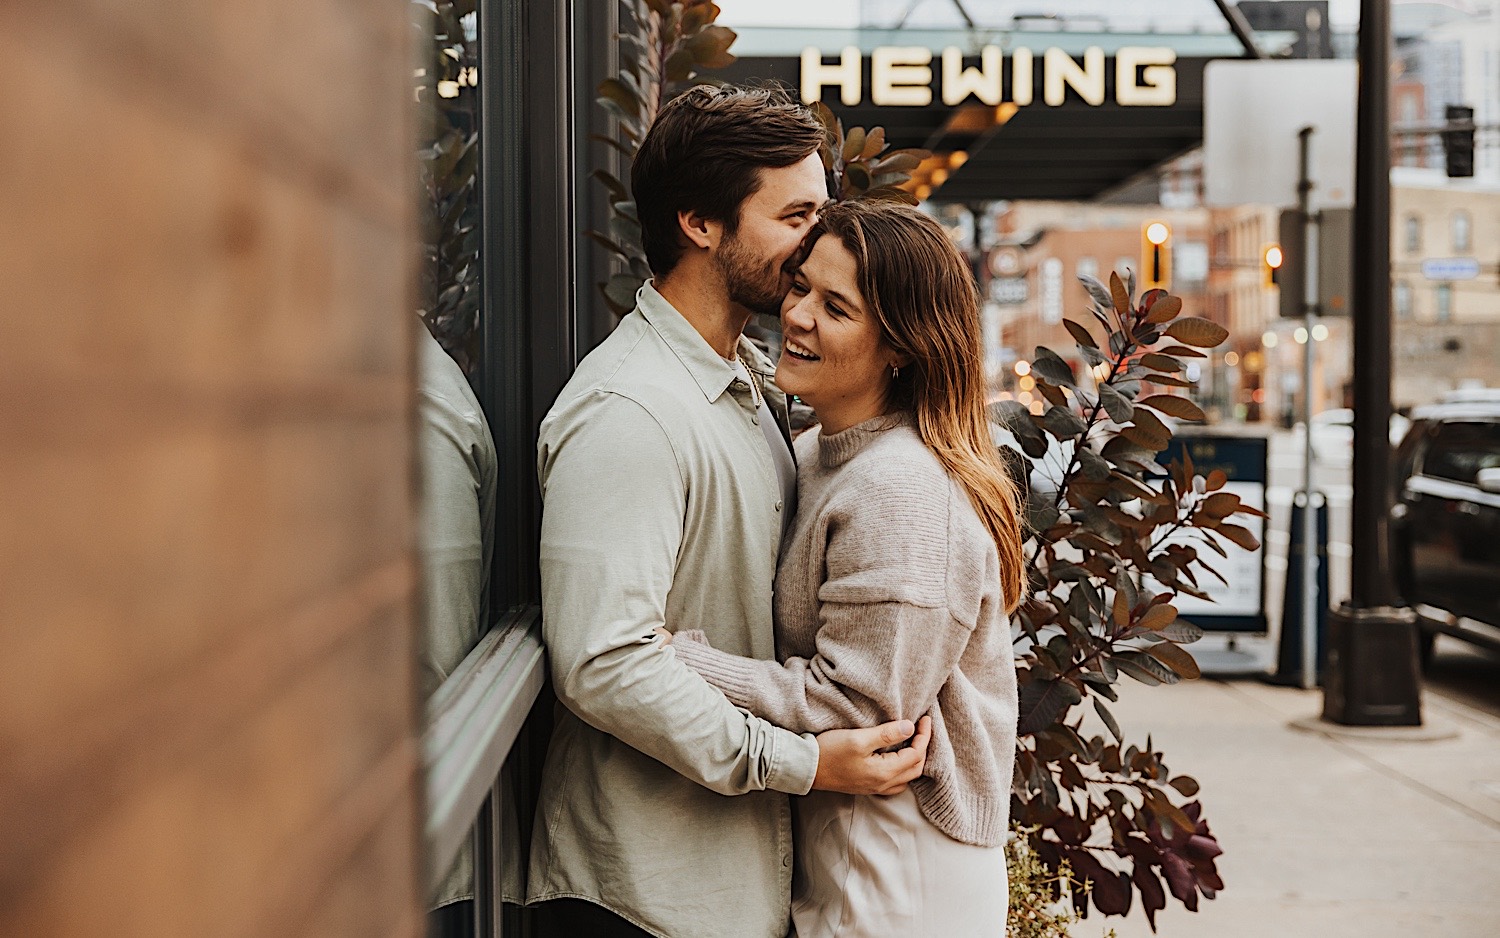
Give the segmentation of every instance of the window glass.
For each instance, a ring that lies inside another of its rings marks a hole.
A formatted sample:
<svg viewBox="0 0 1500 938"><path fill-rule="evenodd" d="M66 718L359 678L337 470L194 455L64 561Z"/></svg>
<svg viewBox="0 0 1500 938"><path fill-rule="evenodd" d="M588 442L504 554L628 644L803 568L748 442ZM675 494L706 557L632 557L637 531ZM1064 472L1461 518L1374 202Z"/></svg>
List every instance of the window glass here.
<svg viewBox="0 0 1500 938"><path fill-rule="evenodd" d="M477 14L472 3L414 0L414 15L425 10L433 29L432 41L415 72L416 94L424 132L419 140L420 204L423 260L419 290L420 313L430 332L468 375L480 366L481 344L479 322L482 303L479 177L480 159L479 64L480 46L477 35Z"/></svg>
<svg viewBox="0 0 1500 938"><path fill-rule="evenodd" d="M1076 271L1078 277L1085 277L1098 278L1098 262L1096 258L1091 256L1078 257Z"/></svg>
<svg viewBox="0 0 1500 938"><path fill-rule="evenodd" d="M1452 316L1453 288L1451 284L1444 283L1438 285L1436 289L1436 318L1438 322L1447 322L1451 320Z"/></svg>
<svg viewBox="0 0 1500 938"><path fill-rule="evenodd" d="M1475 422L1467 423L1455 423L1440 424L1430 448L1423 461L1423 474L1432 477L1473 484L1480 469L1500 468L1500 424Z"/></svg>
<svg viewBox="0 0 1500 938"><path fill-rule="evenodd" d="M1180 289L1199 289L1207 280L1210 267L1208 245L1203 241L1181 241L1176 248L1176 276Z"/></svg>
<svg viewBox="0 0 1500 938"><path fill-rule="evenodd" d="M419 462L418 553L424 597L419 669L424 695L432 696L487 630L487 564L493 547L495 455L492 438L468 419L469 409L480 407L472 386L483 369L480 156L480 49L474 0L412 0L411 15L432 30L414 68L414 89L422 128L417 142L418 212L422 254L416 308L428 335L419 334L417 447ZM436 884L427 883L428 933L433 938L465 938L474 934L475 837L472 833L456 857L439 859L445 872Z"/></svg>
<svg viewBox="0 0 1500 938"><path fill-rule="evenodd" d="M1471 217L1467 211L1460 210L1453 213L1452 224L1452 233L1453 251L1460 253L1465 253L1472 250Z"/></svg>
<svg viewBox="0 0 1500 938"><path fill-rule="evenodd" d="M1395 283L1393 290L1393 305L1396 318L1402 320L1409 320L1412 316L1413 291L1409 282L1402 280Z"/></svg>
<svg viewBox="0 0 1500 938"><path fill-rule="evenodd" d="M1405 220L1404 227L1405 247L1406 253L1418 253L1421 249L1421 221L1416 215L1410 215Z"/></svg>

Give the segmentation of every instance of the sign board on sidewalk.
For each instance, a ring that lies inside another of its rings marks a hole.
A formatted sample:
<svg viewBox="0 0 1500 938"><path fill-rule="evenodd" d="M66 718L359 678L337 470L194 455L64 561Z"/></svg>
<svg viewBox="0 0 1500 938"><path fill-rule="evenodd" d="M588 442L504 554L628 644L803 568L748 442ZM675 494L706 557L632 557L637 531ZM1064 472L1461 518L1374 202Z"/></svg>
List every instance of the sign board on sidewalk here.
<svg viewBox="0 0 1500 938"><path fill-rule="evenodd" d="M1455 281L1476 279L1480 272L1480 265L1477 259L1469 257L1435 258L1424 259L1421 264L1421 270L1425 279L1436 281Z"/></svg>
<svg viewBox="0 0 1500 938"><path fill-rule="evenodd" d="M1216 60L1205 66L1204 161L1205 202L1212 207L1258 204L1287 207L1296 205L1299 170L1298 131L1305 126L1314 126L1310 156L1310 175L1315 185L1311 195L1313 208L1350 207L1353 202L1356 83L1356 63L1352 60Z"/></svg>
<svg viewBox="0 0 1500 938"><path fill-rule="evenodd" d="M1264 548L1253 553L1221 539L1228 557L1220 557L1188 534L1180 532L1167 540L1197 547L1203 559L1223 577L1223 584L1206 572L1198 574L1199 585L1212 601L1181 594L1173 601L1182 618L1209 632L1268 633L1264 596ZM1184 450L1191 455L1196 474L1207 476L1214 469L1222 470L1228 478L1224 491L1237 495L1246 506L1265 511L1268 474L1268 441L1265 437L1179 430L1169 447L1156 458L1163 467L1182 459ZM1247 528L1264 544L1266 519L1238 514L1231 521Z"/></svg>

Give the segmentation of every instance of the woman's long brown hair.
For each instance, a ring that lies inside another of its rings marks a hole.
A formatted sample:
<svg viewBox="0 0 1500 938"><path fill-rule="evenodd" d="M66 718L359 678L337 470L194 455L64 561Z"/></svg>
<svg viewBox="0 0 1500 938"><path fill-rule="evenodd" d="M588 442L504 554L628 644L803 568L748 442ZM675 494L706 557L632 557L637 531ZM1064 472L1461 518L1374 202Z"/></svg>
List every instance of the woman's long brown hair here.
<svg viewBox="0 0 1500 938"><path fill-rule="evenodd" d="M973 506L997 545L1002 588L1008 610L1020 602L1024 564L1016 487L1000 458L988 420L978 295L969 266L935 218L899 203L847 201L827 206L805 244L807 250L823 232L836 236L857 260L859 285L866 306L877 320L887 345L910 360L891 387L889 405L913 415L921 439L969 496Z"/></svg>

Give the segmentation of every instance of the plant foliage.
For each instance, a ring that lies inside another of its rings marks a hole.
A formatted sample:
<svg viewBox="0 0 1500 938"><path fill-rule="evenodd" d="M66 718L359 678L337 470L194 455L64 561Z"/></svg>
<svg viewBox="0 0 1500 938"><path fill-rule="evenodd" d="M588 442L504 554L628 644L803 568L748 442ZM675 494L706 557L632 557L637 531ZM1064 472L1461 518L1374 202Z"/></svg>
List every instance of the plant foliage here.
<svg viewBox="0 0 1500 938"><path fill-rule="evenodd" d="M419 287L419 314L436 339L468 373L479 358L481 297L480 247L482 237L478 191L479 141L478 42L471 38L477 0L411 0L410 9L418 41L431 52L415 73L415 91L422 131L418 153L421 195L419 200L422 259Z"/></svg>
<svg viewBox="0 0 1500 938"><path fill-rule="evenodd" d="M1031 847L1030 835L1036 832L1012 826L1011 835L1005 846L1009 893L1005 938L1073 938L1073 927L1080 920L1070 901L1074 890L1088 888L1076 881L1066 859L1053 868L1044 863ZM1116 938L1116 932L1112 928L1105 933L1104 938Z"/></svg>
<svg viewBox="0 0 1500 938"><path fill-rule="evenodd" d="M1123 675L1151 686L1199 677L1198 665L1183 647L1201 637L1200 629L1180 620L1172 600L1180 593L1206 598L1204 578L1222 579L1210 564L1232 544L1252 550L1259 546L1251 530L1230 519L1260 513L1226 490L1223 472L1197 475L1188 456L1164 469L1156 460L1172 439L1171 420L1203 420L1203 413L1187 396L1168 392L1187 387L1184 358L1200 358L1228 337L1221 325L1182 314L1181 300L1157 289L1134 299L1134 285L1111 273L1109 285L1082 277L1093 302L1089 322L1065 321L1092 380L1079 380L1063 357L1046 348L1036 348L1031 374L1043 403L1038 413L1014 400L992 405L995 418L1013 434L1026 462L1025 514L1032 532L1028 597L1017 612L1021 711L1012 818L1031 831L1031 848L1054 870L1066 865L1092 888L1072 894L1081 912L1091 905L1107 915L1124 915L1136 894L1152 926L1169 893L1190 910L1224 887L1214 863L1221 851L1195 799L1199 786L1190 776L1172 776L1148 737L1144 747L1128 744L1106 702L1118 699L1114 686ZM1084 705L1108 732L1084 736Z"/></svg>
<svg viewBox="0 0 1500 938"><path fill-rule="evenodd" d="M889 149L883 128L866 129L856 127L846 133L842 123L825 104L820 101L810 106L826 131L827 141L820 154L828 177L829 192L838 200L855 199L886 200L915 205L918 201L914 194L901 187L910 179L912 171L931 155L929 151L918 149Z"/></svg>

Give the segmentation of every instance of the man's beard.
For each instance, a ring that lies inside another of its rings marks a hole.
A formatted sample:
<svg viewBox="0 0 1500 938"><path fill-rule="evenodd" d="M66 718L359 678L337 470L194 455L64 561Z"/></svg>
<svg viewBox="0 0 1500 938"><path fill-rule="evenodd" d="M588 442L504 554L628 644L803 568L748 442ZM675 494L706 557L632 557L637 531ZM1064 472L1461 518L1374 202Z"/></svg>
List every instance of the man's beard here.
<svg viewBox="0 0 1500 938"><path fill-rule="evenodd" d="M781 266L773 261L756 256L746 244L735 235L727 235L715 257L715 262L724 280L729 299L754 313L778 317L786 292Z"/></svg>

